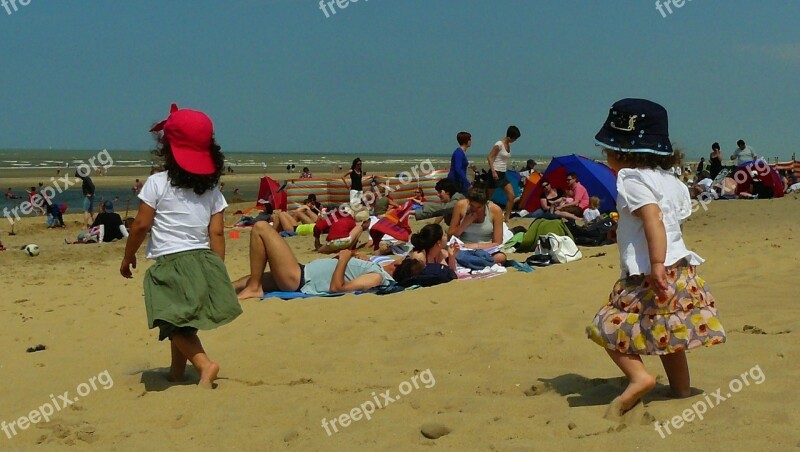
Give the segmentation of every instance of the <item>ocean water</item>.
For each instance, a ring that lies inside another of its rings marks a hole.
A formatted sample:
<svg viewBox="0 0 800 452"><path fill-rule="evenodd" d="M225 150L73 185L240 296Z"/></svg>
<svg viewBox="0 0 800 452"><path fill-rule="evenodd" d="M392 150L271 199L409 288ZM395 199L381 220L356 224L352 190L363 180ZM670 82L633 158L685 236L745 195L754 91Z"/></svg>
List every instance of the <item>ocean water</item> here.
<svg viewBox="0 0 800 452"><path fill-rule="evenodd" d="M363 160L363 167L367 174L394 174L419 168L427 159L435 170L449 169L450 154L360 154L302 153L248 153L226 152L226 164L241 172L260 172L265 165L269 173L287 174L286 165L295 165L293 176L297 176L303 167L309 167L312 172L322 173L343 172L350 168L354 158L358 157ZM19 199L0 198L0 216L4 208L12 209L28 198L25 189L13 180L24 170L53 170L52 177L59 168L62 175L71 174L76 166L86 163L93 157L97 156L100 150L0 150L0 188L4 194L9 187ZM155 163L149 151L121 151L113 150L107 152L114 164L109 171L112 176L116 168L142 168L145 175ZM130 208L135 212L137 200L131 188L108 189L99 187L96 195L98 200L105 199L115 200L116 210L124 212L125 201L130 199ZM82 198L80 184L76 184L56 196L56 202L68 204L70 213L80 209ZM239 196L233 196L231 192L238 187L226 186L224 192L229 201L256 199L257 192L253 187L242 187ZM527 158L535 158L540 164L539 168L543 170L552 156L520 156L520 160L512 161L512 167L523 167ZM480 167L486 166L484 153L469 152L469 157ZM41 180L46 186L55 186L49 174Z"/></svg>

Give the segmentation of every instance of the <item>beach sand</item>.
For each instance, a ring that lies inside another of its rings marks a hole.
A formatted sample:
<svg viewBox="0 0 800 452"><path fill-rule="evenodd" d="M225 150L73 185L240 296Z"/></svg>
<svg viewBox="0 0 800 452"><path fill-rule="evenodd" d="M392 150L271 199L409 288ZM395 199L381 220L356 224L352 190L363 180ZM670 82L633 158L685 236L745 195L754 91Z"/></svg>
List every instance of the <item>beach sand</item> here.
<svg viewBox="0 0 800 452"><path fill-rule="evenodd" d="M134 279L126 280L118 274L125 243L67 246L62 242L80 232L80 217L67 214L68 230L46 230L40 218L23 220L9 237L7 221L0 226L0 238L9 248L37 242L42 255L32 258L18 251L0 252L2 291L0 310L3 384L0 388L0 421L12 422L67 392L73 404L13 435L0 434L0 450L180 450L206 448L216 450L576 450L580 449L663 450L792 449L800 445L798 402L800 307L797 303L799 200L791 196L780 200L715 202L684 225L688 245L708 261L699 268L715 295L729 343L688 352L693 387L700 391L729 393L729 383L757 365L764 373L763 383L745 385L741 391L662 439L653 421L667 421L704 399L700 394L681 401L664 398L666 378L657 358L644 357L648 369L658 376L659 387L620 422L604 419L608 403L621 392L625 380L603 350L585 337L585 330L619 274L616 247L583 248L583 260L524 273L516 271L486 280L464 281L382 297L369 295L291 301L244 301L244 314L230 325L199 334L208 352L222 367L217 388L209 392L190 384L172 386L162 377L169 364L168 343L158 343L156 330L147 330L141 279L148 265L142 247ZM327 435L322 423L373 400L388 389L395 398L417 372L434 378L371 415ZM233 279L248 273L248 231L242 230L240 239L228 239L226 265ZM302 263L314 258L311 237L287 238ZM436 440L421 435L422 425L434 423L451 431ZM84 384L106 371L113 381L95 378L96 391ZM27 347L45 344L46 350L26 354Z"/></svg>

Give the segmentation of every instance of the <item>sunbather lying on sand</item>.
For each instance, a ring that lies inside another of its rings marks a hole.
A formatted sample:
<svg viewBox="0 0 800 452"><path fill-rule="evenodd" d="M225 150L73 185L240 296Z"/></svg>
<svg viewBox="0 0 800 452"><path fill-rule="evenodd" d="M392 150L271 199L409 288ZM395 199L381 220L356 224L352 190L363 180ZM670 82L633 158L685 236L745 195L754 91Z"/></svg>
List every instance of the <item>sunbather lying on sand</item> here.
<svg viewBox="0 0 800 452"><path fill-rule="evenodd" d="M250 243L250 275L242 277L233 283L239 299L262 298L265 292L280 291L298 291L309 294L350 292L358 290L366 290L387 285L395 280L401 280L421 273L425 265L415 259L408 259L390 262L382 266L357 257L356 253L348 249L339 252L337 259L317 259L306 265L299 264L288 244L272 226L265 222L258 222L252 227ZM271 270L265 273L267 263Z"/></svg>

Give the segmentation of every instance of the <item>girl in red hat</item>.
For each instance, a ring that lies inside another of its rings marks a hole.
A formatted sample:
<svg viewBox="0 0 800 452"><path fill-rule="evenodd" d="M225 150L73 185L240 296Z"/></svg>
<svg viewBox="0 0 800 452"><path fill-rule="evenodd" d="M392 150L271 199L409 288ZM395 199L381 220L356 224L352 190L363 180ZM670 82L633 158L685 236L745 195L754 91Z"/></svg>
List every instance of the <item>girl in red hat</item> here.
<svg viewBox="0 0 800 452"><path fill-rule="evenodd" d="M224 157L214 139L212 122L204 113L186 109L180 110L173 104L170 117L152 128L159 144L153 153L164 160L165 171L150 175L139 193L140 206L129 236L120 269L122 276L132 278L131 267L136 268L137 262L136 253L150 230L150 239L147 245L147 258L157 260L146 272L144 280L145 302L149 328L159 327L159 340L171 339L171 362L169 380L178 382L184 380L187 359L200 374L199 386L211 388L219 372L219 365L208 357L197 334L198 330L212 329L230 322L242 312L224 263L225 250L223 212L227 204L218 187L224 164Z"/></svg>

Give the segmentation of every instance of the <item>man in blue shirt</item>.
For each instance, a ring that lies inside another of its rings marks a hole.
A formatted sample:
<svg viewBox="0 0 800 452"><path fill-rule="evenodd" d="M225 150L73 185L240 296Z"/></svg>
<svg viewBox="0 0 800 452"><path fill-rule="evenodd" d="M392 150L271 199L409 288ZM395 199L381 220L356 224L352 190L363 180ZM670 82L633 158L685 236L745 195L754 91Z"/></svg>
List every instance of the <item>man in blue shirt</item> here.
<svg viewBox="0 0 800 452"><path fill-rule="evenodd" d="M461 131L457 135L457 139L459 146L453 153L451 157L451 164L448 176L456 185L456 191L460 193L466 193L470 186L470 183L467 177L467 170L469 163L466 154L467 150L472 144L471 133Z"/></svg>

